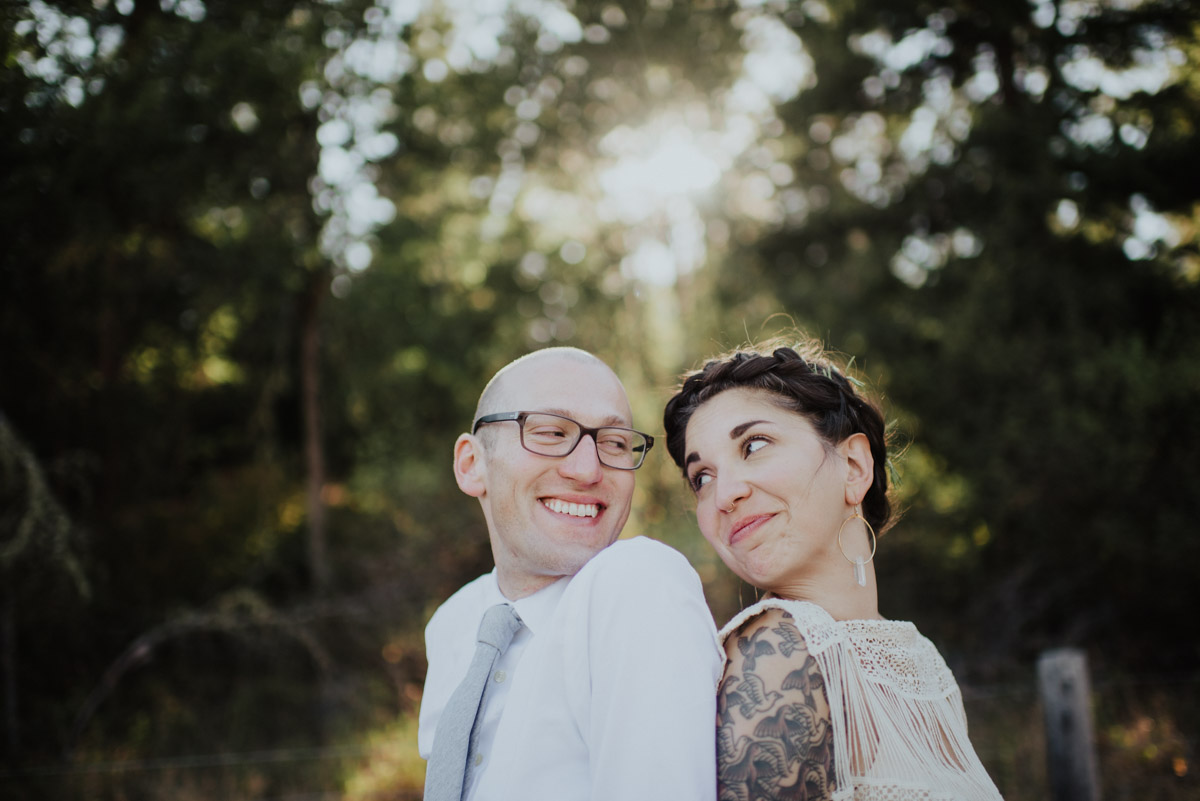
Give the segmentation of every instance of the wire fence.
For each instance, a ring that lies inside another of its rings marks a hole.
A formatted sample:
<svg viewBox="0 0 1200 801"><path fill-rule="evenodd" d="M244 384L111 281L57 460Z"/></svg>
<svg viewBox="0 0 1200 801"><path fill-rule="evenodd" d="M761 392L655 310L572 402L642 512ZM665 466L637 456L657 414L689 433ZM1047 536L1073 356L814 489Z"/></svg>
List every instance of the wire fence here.
<svg viewBox="0 0 1200 801"><path fill-rule="evenodd" d="M1200 673L1093 678L1091 698L1096 753L1098 757L1100 797L1108 801L1193 801L1200 798L1200 766L1197 762L1200 726ZM963 691L972 742L1007 801L1052 801L1048 771L1048 742L1042 701L1032 676L1028 683L964 686Z"/></svg>
<svg viewBox="0 0 1200 801"><path fill-rule="evenodd" d="M40 764L0 770L0 798L6 801L166 799L177 801L415 801L420 798L423 766L416 754L415 725L403 725L393 735L344 744ZM1106 801L1191 801L1200 798L1200 766L1197 762L1200 724L1200 673L1100 678L1091 685L1102 797ZM962 686L972 742L1007 801L1052 801L1047 773L1045 732L1041 702L1033 678L1028 682Z"/></svg>

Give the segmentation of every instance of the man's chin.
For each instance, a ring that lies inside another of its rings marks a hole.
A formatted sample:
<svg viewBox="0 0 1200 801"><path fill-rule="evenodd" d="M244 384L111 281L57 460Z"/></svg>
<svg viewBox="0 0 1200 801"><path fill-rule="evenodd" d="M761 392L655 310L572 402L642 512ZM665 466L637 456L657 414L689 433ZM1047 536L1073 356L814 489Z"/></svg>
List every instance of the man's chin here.
<svg viewBox="0 0 1200 801"><path fill-rule="evenodd" d="M563 575L573 575L596 555L613 543L618 537L609 533L585 541L577 539L560 541L555 549L555 556L554 560L560 567Z"/></svg>

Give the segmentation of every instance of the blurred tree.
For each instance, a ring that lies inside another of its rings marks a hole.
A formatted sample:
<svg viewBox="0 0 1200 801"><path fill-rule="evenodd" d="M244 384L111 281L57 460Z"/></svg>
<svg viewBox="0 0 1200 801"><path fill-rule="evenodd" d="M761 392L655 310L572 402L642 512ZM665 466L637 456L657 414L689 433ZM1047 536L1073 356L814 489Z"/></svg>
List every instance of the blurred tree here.
<svg viewBox="0 0 1200 801"><path fill-rule="evenodd" d="M383 720L411 701L424 670L410 643L431 605L491 563L481 519L443 470L454 436L466 426L483 379L525 348L558 342L583 344L643 375L640 309L620 268L620 227L610 214L599 233L590 207L554 208L572 184L562 176L596 156L596 137L661 102L660 71L714 80L728 66L713 53L738 46L721 11L692 17L683 9L644 9L636 19L600 2L535 18L481 10L321 2L45 3L35 0L3 9L0 151L5 183L0 231L11 245L0 257L3 304L0 403L64 510L94 537L81 566L96 590L86 605L55 601L35 618L31 604L14 604L19 664L49 668L8 673L19 685L26 757L44 760L74 746L83 757L120 743L139 755L255 746L260 735L311 743L317 728L308 695L354 708L359 720ZM402 693L379 704L378 682L390 676ZM11 587L17 601L39 586L30 578ZM44 628L69 633L61 643L31 636Z"/></svg>
<svg viewBox="0 0 1200 801"><path fill-rule="evenodd" d="M85 610L50 597L35 607L27 602L40 585L37 571L24 573L6 590L15 594L20 664L46 667L20 673L23 739L29 753L47 755L70 744L61 739L90 689L127 643L172 615L248 584L286 600L304 587L273 564L288 559L288 535L278 520L304 470L295 455L302 442L294 411L300 404L297 359L309 286L329 269L316 244L322 221L312 205L308 184L317 167L316 112L299 97L302 83L319 76L327 34L350 26L321 3L7 3L3 12L0 150L4 177L0 295L3 299L0 403L69 514L93 534L85 568L96 590ZM63 638L36 637L44 629L61 631Z"/></svg>
<svg viewBox="0 0 1200 801"><path fill-rule="evenodd" d="M6 754L17 755L23 747L17 665L23 649L17 635L17 618L36 618L38 613L23 608L29 597L18 598L18 593L32 585L40 592L61 592L64 581L82 598L90 596L91 586L85 575L82 536L49 489L47 479L33 454L16 436L4 415L0 412L0 587L0 678L0 695L3 699L3 738ZM25 576L37 577L31 583Z"/></svg>
<svg viewBox="0 0 1200 801"><path fill-rule="evenodd" d="M1092 644L1115 661L1162 666L1196 662L1195 642L1175 636L1177 623L1197 601L1187 574L1200 546L1178 533L1200 510L1192 487L1200 478L1190 453L1200 446L1200 428L1187 410L1200 398L1200 257L1197 252L1200 162L1194 130L1200 98L1196 8L1180 3L850 4L812 2L781 12L816 64L814 86L780 111L799 196L792 218L774 234L741 250L720 279L730 328L766 302L852 356L880 385L915 441L908 459L908 515L896 532L895 556L880 554L889 614L933 621L937 636L972 656L975 668L1023 665L1037 649L1063 641Z"/></svg>
<svg viewBox="0 0 1200 801"><path fill-rule="evenodd" d="M673 373L780 310L854 356L880 384L916 441L905 462L907 517L880 558L891 614L922 619L957 659L1008 665L1049 640L1097 641L1103 626L1121 622L1120 648L1158 641L1195 594L1153 594L1154 581L1180 582L1197 546L1176 534L1193 515L1196 380L1195 11L1166 3L967 6L753 2L471 2L34 0L0 5L0 414L0 566L5 578L0 653L5 699L8 764L48 763L73 745L81 759L246 750L414 729L394 716L414 711L424 670L419 629L436 602L491 565L482 516L452 483L449 444L469 423L481 381L523 349L577 343L610 360L629 386L640 426L653 430ZM633 526L683 547L701 571L721 620L743 602L698 537L676 472L662 459L641 471ZM282 794L334 771L315 765L198 779L195 794ZM153 795L127 773L80 782L80 797ZM410 770L369 787L401 798L419 785ZM187 780L163 774L161 794L177 796ZM63 797L50 777L42 797Z"/></svg>

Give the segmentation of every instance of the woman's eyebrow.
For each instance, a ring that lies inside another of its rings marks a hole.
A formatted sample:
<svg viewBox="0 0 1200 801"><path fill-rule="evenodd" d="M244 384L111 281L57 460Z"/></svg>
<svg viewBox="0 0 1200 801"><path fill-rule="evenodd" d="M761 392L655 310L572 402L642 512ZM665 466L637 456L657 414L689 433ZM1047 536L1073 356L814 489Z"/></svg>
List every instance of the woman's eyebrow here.
<svg viewBox="0 0 1200 801"><path fill-rule="evenodd" d="M762 423L768 423L771 421L763 420L752 420L738 425L731 429L729 436L731 440L735 440L755 425ZM684 464L684 468L701 458L698 452L694 451L687 455Z"/></svg>
<svg viewBox="0 0 1200 801"><path fill-rule="evenodd" d="M762 423L767 423L770 421L764 420L752 420L734 427L730 432L730 439L736 439L746 432L749 429L755 425Z"/></svg>

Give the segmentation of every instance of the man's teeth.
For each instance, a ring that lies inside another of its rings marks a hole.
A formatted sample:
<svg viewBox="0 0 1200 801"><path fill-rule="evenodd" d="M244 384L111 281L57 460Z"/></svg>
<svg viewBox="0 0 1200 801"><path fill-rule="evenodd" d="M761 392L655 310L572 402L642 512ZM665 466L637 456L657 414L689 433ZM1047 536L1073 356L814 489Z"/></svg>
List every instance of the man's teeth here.
<svg viewBox="0 0 1200 801"><path fill-rule="evenodd" d="M598 505L594 504L582 504L570 503L557 499L552 498L543 500L544 505L552 511L573 516L594 518L598 515L599 509Z"/></svg>

